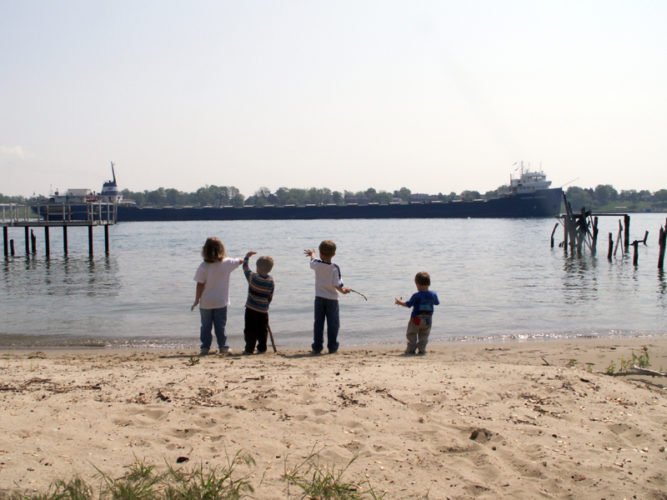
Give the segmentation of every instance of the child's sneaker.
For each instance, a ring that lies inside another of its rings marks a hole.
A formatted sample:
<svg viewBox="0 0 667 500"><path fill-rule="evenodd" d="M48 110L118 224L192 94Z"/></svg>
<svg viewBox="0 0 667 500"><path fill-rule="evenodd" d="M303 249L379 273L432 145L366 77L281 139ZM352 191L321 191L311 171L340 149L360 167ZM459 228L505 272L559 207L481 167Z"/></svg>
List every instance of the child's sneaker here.
<svg viewBox="0 0 667 500"><path fill-rule="evenodd" d="M407 350L403 353L406 355L415 355L416 353L416 351L414 350Z"/></svg>
<svg viewBox="0 0 667 500"><path fill-rule="evenodd" d="M209 354L209 348L201 348L200 351L199 356L205 356Z"/></svg>
<svg viewBox="0 0 667 500"><path fill-rule="evenodd" d="M223 355L231 355L233 354L231 349L227 347L228 348L221 348L219 351L220 354Z"/></svg>

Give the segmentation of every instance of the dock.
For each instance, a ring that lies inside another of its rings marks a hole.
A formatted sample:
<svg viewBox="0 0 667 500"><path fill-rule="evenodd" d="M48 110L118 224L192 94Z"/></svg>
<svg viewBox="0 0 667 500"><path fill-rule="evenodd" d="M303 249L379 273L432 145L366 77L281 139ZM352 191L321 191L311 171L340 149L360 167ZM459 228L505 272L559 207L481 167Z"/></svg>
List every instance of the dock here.
<svg viewBox="0 0 667 500"><path fill-rule="evenodd" d="M105 253L109 254L109 226L116 224L117 212L117 204L113 202L92 201L90 202L64 203L45 202L41 203L18 203L0 204L0 223L3 233L3 249L5 258L15 255L14 240L9 240L9 228L14 227L24 228L25 252L28 257L36 253L36 238L32 228L44 228L45 256L50 257L50 227L61 227L63 231L63 247L64 255L68 255L68 228L73 227L88 227L88 244L90 258L94 254L93 241L93 227L103 227L105 238Z"/></svg>

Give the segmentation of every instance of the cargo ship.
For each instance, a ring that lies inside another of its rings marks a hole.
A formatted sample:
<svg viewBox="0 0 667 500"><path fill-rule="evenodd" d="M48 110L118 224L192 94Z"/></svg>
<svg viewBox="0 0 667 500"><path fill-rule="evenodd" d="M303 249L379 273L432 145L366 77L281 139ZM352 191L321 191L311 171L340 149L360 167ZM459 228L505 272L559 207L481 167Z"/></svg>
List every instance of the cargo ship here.
<svg viewBox="0 0 667 500"><path fill-rule="evenodd" d="M382 204L374 203L361 204L285 205L201 207L140 207L121 200L112 164L113 181L106 182L100 195L89 193L77 199L71 195L67 199L51 198L52 203L89 204L101 201L114 203L116 222L154 221L235 220L276 220L357 219L418 218L529 218L558 216L561 210L562 188L553 188L542 171L524 170L522 164L520 175L515 178L510 175L510 184L505 194L494 198L469 201L430 201ZM63 211L51 210L50 220L55 216Z"/></svg>

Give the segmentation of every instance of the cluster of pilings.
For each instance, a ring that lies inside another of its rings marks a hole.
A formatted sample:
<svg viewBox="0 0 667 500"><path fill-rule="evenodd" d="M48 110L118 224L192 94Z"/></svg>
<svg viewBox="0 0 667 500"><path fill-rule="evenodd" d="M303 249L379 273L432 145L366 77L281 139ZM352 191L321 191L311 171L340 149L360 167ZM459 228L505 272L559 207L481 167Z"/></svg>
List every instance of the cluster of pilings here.
<svg viewBox="0 0 667 500"><path fill-rule="evenodd" d="M49 258L51 253L50 236L50 227L62 227L63 235L63 255L68 256L68 227L86 227L88 231L88 247L89 255L92 259L94 253L93 236L93 227L98 226L104 226L104 241L105 253L109 255L109 226L115 224L115 210L104 213L101 209L88 211L88 215L79 219L75 219L67 215L73 213L71 207L63 206L58 210L63 215L59 218L54 217L52 209L50 216L47 208L47 217L41 214L45 212L39 206L10 204L11 205L2 205L0 212L0 222L3 232L3 249L5 258L14 257L16 253L13 239L9 239L8 231L10 227L20 227L24 228L25 254L28 258L37 254L37 238L33 228L44 227L44 241L45 257ZM100 203L93 204L97 207Z"/></svg>
<svg viewBox="0 0 667 500"><path fill-rule="evenodd" d="M553 228L551 236L551 247L554 248L554 235L560 223L563 227L563 241L560 245L567 255L569 249L570 254L580 257L587 248L593 256L597 254L598 228L599 217L618 217L623 219L618 221L619 225L616 238L611 231L608 235L607 259L611 261L617 254L620 248L622 254L629 252L629 248L633 247L633 265L638 266L638 247L640 243L646 246L649 232L645 231L643 239L630 242L630 215L626 213L593 213L582 208L579 214L574 214L564 192L563 194L564 202L566 209L566 213L559 216L560 220ZM658 268L664 269L665 241L667 233L667 220L665 226L660 228Z"/></svg>

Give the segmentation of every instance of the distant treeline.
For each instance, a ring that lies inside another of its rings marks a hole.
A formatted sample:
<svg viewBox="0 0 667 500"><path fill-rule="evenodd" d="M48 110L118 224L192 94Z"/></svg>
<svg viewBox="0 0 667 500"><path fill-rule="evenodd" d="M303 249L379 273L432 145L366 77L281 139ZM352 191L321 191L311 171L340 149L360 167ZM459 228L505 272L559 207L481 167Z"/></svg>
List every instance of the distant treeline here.
<svg viewBox="0 0 667 500"><path fill-rule="evenodd" d="M161 188L151 191L135 192L126 189L122 191L123 199L132 201L141 207L188 206L265 206L341 204L356 203L360 204L375 203L382 204L437 201L446 202L457 200L467 201L493 198L507 193L509 189L507 185L484 193L466 190L460 193L436 194L412 193L410 189L403 187L392 192L369 188L364 191L333 191L327 188L312 188L306 189L282 187L273 192L263 186L252 195L246 198L235 186L210 186L200 187L197 191L188 193L172 188ZM578 211L582 208L598 211L626 210L630 212L647 211L667 211L667 189L651 192L647 190L623 190L619 192L611 185L599 185L594 188L569 187L566 191L567 198L574 210ZM4 203L32 201L32 198L2 196L0 193L0 202Z"/></svg>
<svg viewBox="0 0 667 500"><path fill-rule="evenodd" d="M356 203L360 204L375 203L381 204L436 201L447 202L458 200L470 201L477 199L490 199L508 193L509 187L504 185L495 190L483 193L467 190L460 193L439 194L412 193L406 186L392 192L369 188L364 191L333 191L327 188L312 188L306 189L282 187L273 192L265 187L261 187L253 195L246 197L235 187L213 185L201 188L194 192L188 193L173 189L160 188L154 191L133 192L128 190L121 191L125 200L132 200L139 206L229 206L302 205L343 204ZM647 190L623 190L619 192L611 185L599 185L595 188L568 187L566 191L566 196L573 209L578 211L582 208L599 211L609 211L620 209L631 211L667 211L667 189L662 189L653 193Z"/></svg>
<svg viewBox="0 0 667 500"><path fill-rule="evenodd" d="M576 212L583 208L590 210L604 212L619 210L630 212L652 211L661 212L667 211L667 189L663 189L653 192L646 190L622 190L618 192L612 185L599 185L594 188L583 188L574 186L567 188L566 193L567 200Z"/></svg>

